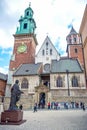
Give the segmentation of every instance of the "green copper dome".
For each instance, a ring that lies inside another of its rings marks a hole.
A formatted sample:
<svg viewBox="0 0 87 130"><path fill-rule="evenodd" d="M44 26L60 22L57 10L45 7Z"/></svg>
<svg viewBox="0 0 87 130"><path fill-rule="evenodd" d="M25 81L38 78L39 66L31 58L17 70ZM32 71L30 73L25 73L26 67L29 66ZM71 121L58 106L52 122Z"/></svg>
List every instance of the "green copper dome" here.
<svg viewBox="0 0 87 130"><path fill-rule="evenodd" d="M16 34L34 34L36 28L36 24L33 18L33 15L34 13L31 7L30 8L30 4L29 6L26 10L25 8L24 16L21 16L19 20L19 22L20 26L18 28L17 26Z"/></svg>

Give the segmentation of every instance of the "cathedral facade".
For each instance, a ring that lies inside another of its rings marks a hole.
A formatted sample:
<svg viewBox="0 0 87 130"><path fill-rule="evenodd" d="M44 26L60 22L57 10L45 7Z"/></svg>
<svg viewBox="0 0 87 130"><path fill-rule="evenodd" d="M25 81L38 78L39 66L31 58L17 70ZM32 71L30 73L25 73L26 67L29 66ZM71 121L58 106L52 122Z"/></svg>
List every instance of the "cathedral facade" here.
<svg viewBox="0 0 87 130"><path fill-rule="evenodd" d="M79 101L77 102L83 101L87 102L87 91L85 78L83 50L82 45L81 38L74 28L72 27L69 34L68 34L66 38L67 44L66 53L67 51L67 56L65 57L61 57L59 53L56 49L48 36L45 39L40 49L36 55L35 56L36 48L38 44L35 32L36 27L36 23L33 17L33 11L31 7L29 6L24 12L24 16L21 16L19 20L19 28L18 26L16 32L14 35L14 44L13 53L10 61L8 79L6 90L6 102L10 95L10 89L13 84L14 84L15 80L19 80L20 84L20 88L24 93L21 97L19 104L22 103L25 109L30 108L34 105L35 102L39 104L43 104L44 107L46 107L48 102L74 102Z"/></svg>

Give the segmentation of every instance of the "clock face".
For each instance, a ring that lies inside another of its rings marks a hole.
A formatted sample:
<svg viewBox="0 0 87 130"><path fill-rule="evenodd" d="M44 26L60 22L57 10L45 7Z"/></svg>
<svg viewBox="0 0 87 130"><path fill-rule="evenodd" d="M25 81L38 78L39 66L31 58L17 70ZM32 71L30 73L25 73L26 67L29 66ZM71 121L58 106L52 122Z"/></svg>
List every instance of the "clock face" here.
<svg viewBox="0 0 87 130"><path fill-rule="evenodd" d="M23 45L20 45L17 50L19 53L22 53L26 51L27 47L24 43Z"/></svg>
<svg viewBox="0 0 87 130"><path fill-rule="evenodd" d="M50 70L50 64L45 64L44 66L44 70L47 72L51 71Z"/></svg>

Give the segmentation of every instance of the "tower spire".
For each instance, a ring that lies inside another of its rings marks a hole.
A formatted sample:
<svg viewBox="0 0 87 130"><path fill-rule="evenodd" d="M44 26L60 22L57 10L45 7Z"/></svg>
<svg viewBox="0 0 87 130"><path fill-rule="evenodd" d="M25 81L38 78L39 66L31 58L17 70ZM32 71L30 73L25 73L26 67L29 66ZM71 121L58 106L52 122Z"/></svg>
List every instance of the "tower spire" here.
<svg viewBox="0 0 87 130"><path fill-rule="evenodd" d="M29 2L29 4L28 8L26 8L24 12L24 16L20 17L19 22L20 25L17 29L16 34L34 34L35 32L36 27L36 23L33 17L34 12L33 11L31 7L29 6L31 6L31 2Z"/></svg>
<svg viewBox="0 0 87 130"><path fill-rule="evenodd" d="M29 2L29 8L31 6L31 2Z"/></svg>

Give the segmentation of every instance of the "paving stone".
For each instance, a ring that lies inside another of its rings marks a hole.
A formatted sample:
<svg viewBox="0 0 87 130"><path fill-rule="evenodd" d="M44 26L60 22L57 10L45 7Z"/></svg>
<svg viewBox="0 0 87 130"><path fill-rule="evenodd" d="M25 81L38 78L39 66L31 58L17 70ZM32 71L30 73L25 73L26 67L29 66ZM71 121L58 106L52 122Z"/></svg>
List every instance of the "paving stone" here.
<svg viewBox="0 0 87 130"><path fill-rule="evenodd" d="M23 118L27 120L26 122L20 125L0 125L0 130L28 130L87 130L87 109L86 111L80 110L38 110L37 112L29 111L24 111L24 113L22 114L24 114Z"/></svg>

